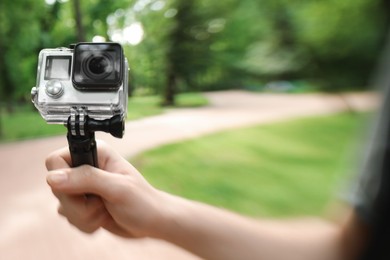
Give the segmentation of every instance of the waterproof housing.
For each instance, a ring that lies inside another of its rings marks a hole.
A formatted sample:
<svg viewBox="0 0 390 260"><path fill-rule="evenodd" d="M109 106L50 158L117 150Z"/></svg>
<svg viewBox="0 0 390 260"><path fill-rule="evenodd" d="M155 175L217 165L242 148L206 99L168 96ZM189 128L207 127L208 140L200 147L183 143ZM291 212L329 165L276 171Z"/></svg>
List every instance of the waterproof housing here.
<svg viewBox="0 0 390 260"><path fill-rule="evenodd" d="M39 53L36 86L32 88L31 94L33 103L47 123L56 124L67 124L68 120L72 114L75 115L82 114L96 120L104 120L119 116L124 122L127 112L128 88L128 63L124 55L121 45L114 43L79 43L69 48L44 49Z"/></svg>
<svg viewBox="0 0 390 260"><path fill-rule="evenodd" d="M97 146L95 138L95 131L106 131L115 137L122 138L124 134L125 120L127 112L128 90L128 63L124 56L122 47L116 43L79 43L68 48L43 49L39 54L36 86L32 88L31 93L33 103L47 123L63 124L68 128L67 138L73 167L87 164L99 168L97 152Z"/></svg>

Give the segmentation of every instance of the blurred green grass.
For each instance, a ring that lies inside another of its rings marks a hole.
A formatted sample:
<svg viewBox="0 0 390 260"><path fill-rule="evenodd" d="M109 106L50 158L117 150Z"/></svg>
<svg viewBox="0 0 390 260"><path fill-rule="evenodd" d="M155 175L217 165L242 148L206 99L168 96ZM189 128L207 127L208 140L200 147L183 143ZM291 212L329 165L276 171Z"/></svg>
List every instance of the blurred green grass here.
<svg viewBox="0 0 390 260"><path fill-rule="evenodd" d="M48 125L45 120L41 117L39 113L31 108L32 109L24 109L16 111L10 114L8 113L3 115L0 120L2 120L2 127L3 135L0 139L1 142L8 141L12 141L30 138L41 137L49 136L59 134L66 134L66 128L61 125Z"/></svg>
<svg viewBox="0 0 390 260"><path fill-rule="evenodd" d="M66 134L66 128L61 125L48 125L42 117L39 114L32 104L26 104L13 107L14 113L5 113L5 109L0 109L1 117L0 117L3 136L0 136L0 142L20 140L23 139L50 136L60 134ZM137 96L129 99L128 108L128 115L127 120L135 120L143 117L155 115L163 113L166 108L160 106L161 100L160 96ZM197 107L207 105L208 103L207 99L200 93L185 93L177 95L177 104L175 107L183 108L184 107Z"/></svg>
<svg viewBox="0 0 390 260"><path fill-rule="evenodd" d="M302 119L293 121L253 127L219 133L196 139L167 145L144 153L132 159L133 163L153 185L168 192L254 216L290 216L306 214L320 215L330 200L334 199L340 188L340 183L350 169L352 156L356 147L357 134L367 114L342 114Z"/></svg>

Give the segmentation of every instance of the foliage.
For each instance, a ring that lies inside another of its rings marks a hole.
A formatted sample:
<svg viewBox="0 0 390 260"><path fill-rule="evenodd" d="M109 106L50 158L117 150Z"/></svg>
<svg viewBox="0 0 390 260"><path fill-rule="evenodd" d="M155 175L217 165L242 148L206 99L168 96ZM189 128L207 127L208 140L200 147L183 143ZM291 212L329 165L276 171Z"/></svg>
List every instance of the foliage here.
<svg viewBox="0 0 390 260"><path fill-rule="evenodd" d="M230 0L222 1L200 0L135 0L131 1L79 0L13 0L2 0L0 4L0 88L0 101L11 100L28 100L30 89L35 80L38 51L42 48L64 46L77 41L76 21L80 21L86 41L90 41L97 35L123 44L131 66L131 86L132 90L145 89L151 93L165 94L167 87L175 85L175 92L233 88L279 80L301 80L313 82L326 89L365 86L383 44L388 26L388 8L385 0L337 0L321 1L305 0L299 1L275 0ZM138 42L134 42L134 25L141 29ZM74 5L80 2L80 14L76 15Z"/></svg>
<svg viewBox="0 0 390 260"><path fill-rule="evenodd" d="M290 122L272 124L229 131L191 140L168 145L144 153L130 160L154 186L165 191L192 199L201 201L247 214L258 216L280 216L310 214L321 214L326 206L338 192L340 182L349 170L350 149L355 140L360 124L365 116L353 114L340 114L336 115L295 120Z"/></svg>
<svg viewBox="0 0 390 260"><path fill-rule="evenodd" d="M0 71L1 75L0 80L0 102L9 99L21 97L25 96L25 89L33 87L35 74L33 72L36 67L36 54L34 53L40 45L40 20L43 14L41 10L45 9L44 3L32 0L18 1L2 0L0 3Z"/></svg>
<svg viewBox="0 0 390 260"><path fill-rule="evenodd" d="M314 77L321 81L323 85L328 88L339 88L346 85L361 86L367 85L367 81L376 66L376 60L380 53L379 51L384 40L386 29L384 10L388 12L389 10L384 9L380 1L352 0L345 0L341 1L330 1L328 5L320 1L312 1L305 5L299 5L294 10L294 18L297 38L300 45L310 51L307 58L308 62L304 69L308 72L307 76Z"/></svg>
<svg viewBox="0 0 390 260"><path fill-rule="evenodd" d="M382 45L387 27L387 14L380 0L314 1L309 0L294 2L283 0L274 1L268 0L256 1L252 0L240 1L236 0L222 1L197 0L185 1L154 1L138 0L129 11L134 19L141 22L145 31L145 37L140 45L128 47L134 70L134 88L152 88L155 93L165 93L163 86L170 87L176 91L222 89L245 86L249 84L263 84L269 81L286 80L292 81L301 80L307 81L327 90L335 90L347 87L366 87Z"/></svg>

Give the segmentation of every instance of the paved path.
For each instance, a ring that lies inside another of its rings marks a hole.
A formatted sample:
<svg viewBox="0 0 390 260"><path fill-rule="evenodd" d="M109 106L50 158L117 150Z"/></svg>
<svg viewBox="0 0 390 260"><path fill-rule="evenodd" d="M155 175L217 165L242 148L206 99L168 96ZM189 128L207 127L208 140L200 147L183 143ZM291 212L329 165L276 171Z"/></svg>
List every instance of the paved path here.
<svg viewBox="0 0 390 260"><path fill-rule="evenodd" d="M46 155L57 148L67 145L65 136L55 137L0 145L0 259L5 259L74 260L92 259L96 260L111 259L197 259L196 257L166 242L149 239L135 240L124 240L113 236L101 230L93 235L85 235L76 230L56 214L57 203L45 182L44 160ZM378 104L375 94L347 94L343 99L338 96L315 94L294 95L278 94L257 94L240 91L206 93L211 105L202 108L171 110L164 114L126 123L126 136L121 141L104 134L99 134L98 138L103 139L113 145L123 156L130 157L140 152L163 144L207 134L225 129L278 121L305 116L334 113L346 109L344 100L356 110L370 110Z"/></svg>

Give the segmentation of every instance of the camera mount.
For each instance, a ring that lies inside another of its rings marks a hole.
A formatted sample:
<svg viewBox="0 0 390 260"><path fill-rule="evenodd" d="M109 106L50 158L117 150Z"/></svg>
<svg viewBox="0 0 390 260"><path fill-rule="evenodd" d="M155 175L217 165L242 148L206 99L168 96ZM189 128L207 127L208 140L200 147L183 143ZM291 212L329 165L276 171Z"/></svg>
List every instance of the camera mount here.
<svg viewBox="0 0 390 260"><path fill-rule="evenodd" d="M97 131L101 131L109 133L115 137L122 138L124 133L124 120L120 115L116 115L109 119L103 120L96 120L89 117L86 112L85 108L71 108L71 114L68 119L66 126L68 130L67 137L73 168L85 164L87 164L98 168L97 145L96 147L95 132Z"/></svg>
<svg viewBox="0 0 390 260"><path fill-rule="evenodd" d="M32 101L42 117L50 124L62 124L68 129L67 138L73 167L87 164L98 167L98 160L95 136L95 131L101 131L109 133L115 137L122 138L124 133L124 124L127 112L128 94L128 78L129 66L121 45L117 43L103 43L83 42L72 45L68 48L56 48L42 49L38 56L37 82L31 91Z"/></svg>

